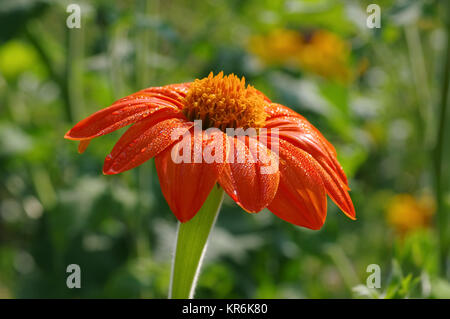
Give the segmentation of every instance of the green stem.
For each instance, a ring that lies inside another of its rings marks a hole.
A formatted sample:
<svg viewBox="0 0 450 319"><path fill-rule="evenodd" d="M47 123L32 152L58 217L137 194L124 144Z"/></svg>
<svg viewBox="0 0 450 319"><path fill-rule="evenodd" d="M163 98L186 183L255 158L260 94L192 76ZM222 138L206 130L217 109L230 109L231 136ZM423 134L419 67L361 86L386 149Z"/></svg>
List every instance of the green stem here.
<svg viewBox="0 0 450 319"><path fill-rule="evenodd" d="M423 136L425 146L432 145L433 141L432 129L432 125L430 125L432 116L431 95L428 85L428 78L426 68L424 55L420 36L418 27L414 24L405 27L405 32L408 51L410 58L412 74L413 74L414 83L418 100L418 111L423 120Z"/></svg>
<svg viewBox="0 0 450 319"><path fill-rule="evenodd" d="M63 95L72 120L79 121L84 117L85 113L83 109L84 108L83 97L83 76L82 72L84 68L83 63L83 51L84 41L83 28L77 29L66 29L66 59Z"/></svg>
<svg viewBox="0 0 450 319"><path fill-rule="evenodd" d="M437 220L439 232L440 256L441 272L445 277L447 270L448 247L447 230L447 213L444 207L443 198L442 181L441 177L442 173L442 162L444 143L446 116L448 100L448 95L450 79L450 19L447 22L447 42L443 83L441 94L441 100L439 114L439 123L435 150L434 154L435 182L435 188L437 207ZM448 14L450 14L450 4L447 4Z"/></svg>
<svg viewBox="0 0 450 319"><path fill-rule="evenodd" d="M207 244L212 228L213 228L219 212L223 198L224 190L218 186L214 186L211 192L200 210L194 218L185 223L179 223L177 234L177 242L172 267L171 280L169 292L169 298L178 299L182 299L193 298L196 284L200 269L206 250Z"/></svg>

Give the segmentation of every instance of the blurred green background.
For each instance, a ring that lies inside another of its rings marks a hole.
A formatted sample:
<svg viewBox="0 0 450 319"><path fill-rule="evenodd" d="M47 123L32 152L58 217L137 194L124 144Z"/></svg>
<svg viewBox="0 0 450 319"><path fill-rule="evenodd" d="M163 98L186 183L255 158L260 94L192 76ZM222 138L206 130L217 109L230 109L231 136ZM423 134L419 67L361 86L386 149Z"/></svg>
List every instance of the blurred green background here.
<svg viewBox="0 0 450 319"><path fill-rule="evenodd" d="M0 0L0 298L59 297L166 298L177 222L161 194L153 162L116 176L103 176L102 162L124 130L95 140L81 157L75 143L62 139L67 130L82 118L141 88L189 81L206 76L211 71L235 72L275 101L287 105L306 117L336 146L339 159L349 178L358 220L347 219L330 200L325 226L319 231L311 231L285 223L266 210L250 216L227 197L215 228L197 289L197 298L405 298L450 298L449 271L441 257L448 250L449 206L450 127L446 129L443 147L441 201L435 201L435 148L439 126L447 55L446 1L375 1L381 8L381 29L368 29L366 6L373 1L215 0L194 1L168 0L128 1L64 1ZM66 288L66 266L75 263L81 266L81 289ZM67 7L71 2L81 5L81 29L66 28ZM381 266L381 289L368 289L366 267L372 263Z"/></svg>

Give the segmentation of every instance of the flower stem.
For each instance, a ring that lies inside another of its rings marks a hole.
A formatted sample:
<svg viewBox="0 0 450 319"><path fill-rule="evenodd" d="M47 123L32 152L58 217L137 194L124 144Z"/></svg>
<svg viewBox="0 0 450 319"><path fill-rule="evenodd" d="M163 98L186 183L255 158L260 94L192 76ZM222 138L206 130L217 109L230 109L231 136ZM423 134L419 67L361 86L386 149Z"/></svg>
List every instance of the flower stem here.
<svg viewBox="0 0 450 319"><path fill-rule="evenodd" d="M450 19L447 22L447 42L443 80L440 103L439 116L438 120L439 122L434 157L435 189L437 205L437 220L439 232L440 254L440 259L441 273L445 276L447 271L448 245L449 245L447 235L447 213L444 206L443 199L442 181L441 177L442 173L442 160L443 156L446 116L447 109L450 79ZM450 4L447 3L447 12L450 13Z"/></svg>
<svg viewBox="0 0 450 319"><path fill-rule="evenodd" d="M171 280L169 291L169 298L178 299L182 299L193 298L200 269L206 250L209 237L218 215L222 202L224 193L223 189L218 186L214 186L211 192L200 210L193 219L185 223L179 223L177 233L176 247L172 265Z"/></svg>

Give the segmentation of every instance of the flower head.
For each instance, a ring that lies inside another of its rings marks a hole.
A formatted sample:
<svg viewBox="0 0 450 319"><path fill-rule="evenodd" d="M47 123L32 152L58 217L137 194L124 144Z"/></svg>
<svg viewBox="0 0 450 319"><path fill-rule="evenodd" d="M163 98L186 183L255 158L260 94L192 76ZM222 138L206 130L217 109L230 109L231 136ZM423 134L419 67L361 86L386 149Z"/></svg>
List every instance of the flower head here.
<svg viewBox="0 0 450 319"><path fill-rule="evenodd" d="M191 85L184 100L184 105L183 112L189 120L201 119L208 126L221 128L224 132L226 128L259 128L263 126L266 117L264 96L257 91L254 87L245 85L245 78L240 79L233 74L224 77L222 72L215 76L211 73L208 77L200 80L195 80Z"/></svg>
<svg viewBox="0 0 450 319"><path fill-rule="evenodd" d="M93 114L80 122L67 132L64 138L80 141L79 151L83 153L92 138L101 136L128 125L133 124L121 137L105 160L103 174L116 174L133 168L154 157L162 191L172 211L182 223L192 219L203 204L214 185L218 183L235 202L248 212L259 212L266 207L279 217L291 223L318 230L326 220L327 193L348 217L355 219L355 211L348 193L349 189L346 176L337 160L335 149L314 126L303 117L285 106L270 101L265 95L234 75L224 76L222 72L215 76L211 73L208 77L192 82L145 89L117 101L112 105ZM254 129L254 134L229 134L231 128L241 132ZM195 123L202 120L201 128ZM209 161L205 154L214 159ZM278 164L274 170L274 163Z"/></svg>

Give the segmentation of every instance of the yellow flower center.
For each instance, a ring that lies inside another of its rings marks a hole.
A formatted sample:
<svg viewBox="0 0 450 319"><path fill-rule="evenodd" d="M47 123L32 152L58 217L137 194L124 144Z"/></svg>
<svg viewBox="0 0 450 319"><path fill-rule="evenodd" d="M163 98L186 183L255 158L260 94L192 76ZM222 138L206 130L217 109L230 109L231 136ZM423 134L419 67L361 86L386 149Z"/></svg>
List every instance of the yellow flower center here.
<svg viewBox="0 0 450 319"><path fill-rule="evenodd" d="M227 128L259 128L263 126L267 115L264 110L265 102L263 95L259 93L254 87L245 85L245 78L240 79L233 74L224 77L222 72L215 76L211 72L208 77L196 80L192 83L184 100L185 104L183 111L189 120L202 120L203 128L214 127L221 129L223 132Z"/></svg>

